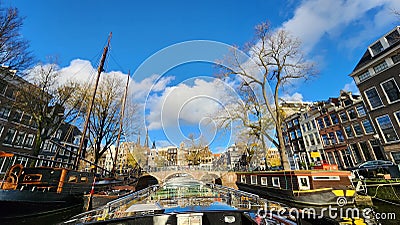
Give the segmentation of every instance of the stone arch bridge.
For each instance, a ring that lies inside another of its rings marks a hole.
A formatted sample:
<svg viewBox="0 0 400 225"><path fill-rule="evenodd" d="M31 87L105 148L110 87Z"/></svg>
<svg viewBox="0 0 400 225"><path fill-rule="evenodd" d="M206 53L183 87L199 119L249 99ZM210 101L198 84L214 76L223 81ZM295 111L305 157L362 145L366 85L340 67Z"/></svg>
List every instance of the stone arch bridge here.
<svg viewBox="0 0 400 225"><path fill-rule="evenodd" d="M235 183L236 181L236 174L233 172L223 171L201 170L182 169L180 170L167 170L151 172L147 172L142 174L141 178L149 177L153 177L157 180L158 184L162 185L171 178L178 176L187 176L194 179L205 182L214 183L230 187L237 188Z"/></svg>

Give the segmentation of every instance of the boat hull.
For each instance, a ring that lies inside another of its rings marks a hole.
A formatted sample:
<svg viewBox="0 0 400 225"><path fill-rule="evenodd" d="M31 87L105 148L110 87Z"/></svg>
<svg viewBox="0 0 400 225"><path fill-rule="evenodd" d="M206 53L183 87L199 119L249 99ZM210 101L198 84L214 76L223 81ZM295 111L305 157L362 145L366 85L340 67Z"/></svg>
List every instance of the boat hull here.
<svg viewBox="0 0 400 225"><path fill-rule="evenodd" d="M35 217L48 214L52 214L61 211L83 206L83 195L75 195L60 193L51 192L33 191L5 190L0 190L0 220L12 220L24 218Z"/></svg>
<svg viewBox="0 0 400 225"><path fill-rule="evenodd" d="M254 185L237 182L238 189L243 191L256 194L264 198L272 198L303 205L313 205L317 206L326 205L338 205L338 198L345 198L345 204L354 204L354 197L337 196L333 193L331 189L320 190L320 191L316 190L308 192L299 192L297 193L291 190L279 189L280 188L265 187L257 185Z"/></svg>

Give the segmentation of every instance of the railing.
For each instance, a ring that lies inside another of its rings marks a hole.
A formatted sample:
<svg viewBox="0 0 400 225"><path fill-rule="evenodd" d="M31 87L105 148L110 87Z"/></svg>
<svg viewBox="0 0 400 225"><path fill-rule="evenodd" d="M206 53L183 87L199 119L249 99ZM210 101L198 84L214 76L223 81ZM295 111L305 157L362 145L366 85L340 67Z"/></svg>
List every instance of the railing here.
<svg viewBox="0 0 400 225"><path fill-rule="evenodd" d="M226 168L222 168L218 167L216 168L211 165L205 165L203 166L174 166L156 167L152 167L145 170L145 172L151 173L152 172L174 171L211 171L226 172L229 170Z"/></svg>
<svg viewBox="0 0 400 225"><path fill-rule="evenodd" d="M147 197L152 193L158 190L159 185L154 185L128 195L109 202L105 205L96 209L76 215L69 220L62 224L76 224L83 223L91 221L101 221L106 219L110 219L114 218L116 214L121 212L123 207L124 209L129 203L142 200Z"/></svg>

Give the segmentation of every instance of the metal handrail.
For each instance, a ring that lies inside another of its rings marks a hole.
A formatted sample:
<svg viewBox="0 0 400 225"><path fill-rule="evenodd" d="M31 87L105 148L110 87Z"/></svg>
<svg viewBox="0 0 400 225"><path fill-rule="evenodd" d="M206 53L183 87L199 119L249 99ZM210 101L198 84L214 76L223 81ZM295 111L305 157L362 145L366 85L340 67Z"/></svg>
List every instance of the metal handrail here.
<svg viewBox="0 0 400 225"><path fill-rule="evenodd" d="M159 188L159 184L153 185L141 190L111 201L104 205L100 207L74 216L67 221L63 222L63 224L74 224L81 223L89 221L98 220L103 220L109 218L111 214L117 211L117 209L126 204L139 198L148 196Z"/></svg>

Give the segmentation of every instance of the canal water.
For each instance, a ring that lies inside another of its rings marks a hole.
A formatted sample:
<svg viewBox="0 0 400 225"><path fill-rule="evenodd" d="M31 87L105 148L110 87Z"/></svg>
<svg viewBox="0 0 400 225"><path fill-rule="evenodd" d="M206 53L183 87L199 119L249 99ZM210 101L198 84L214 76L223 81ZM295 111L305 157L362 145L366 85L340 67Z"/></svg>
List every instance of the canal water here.
<svg viewBox="0 0 400 225"><path fill-rule="evenodd" d="M232 210L233 211L241 210L246 211L251 211L250 216L255 217L261 217L265 216L265 210L273 211L277 213L283 212L282 210L291 211L292 214L297 212L293 209L304 209L306 206L289 206L290 204L259 198L258 196L217 185L208 186L193 179L186 177L176 177L170 179L165 185L159 188L154 192L150 189L139 192L134 198L125 200L113 207L114 213L104 214L104 210L97 210L104 215L97 215L97 219L102 216L103 219L120 218L130 216L145 214L145 210L156 212L161 209L165 213L177 213L188 212ZM375 201L372 209L375 213L371 219L367 218L354 218L346 215L341 218L335 218L343 224L400 224L400 207L385 202ZM71 212L65 212L47 217L40 218L30 221L19 221L11 224L57 224L71 218L72 216L80 213L81 209L71 209ZM386 217L378 221L374 218L378 213ZM323 222L313 223L312 220L308 220L310 224L326 224ZM95 220L96 213L93 213L93 220ZM320 209L316 208L317 215ZM269 224L274 224L271 219ZM297 215L298 218L305 215ZM297 213L305 211L298 210Z"/></svg>

